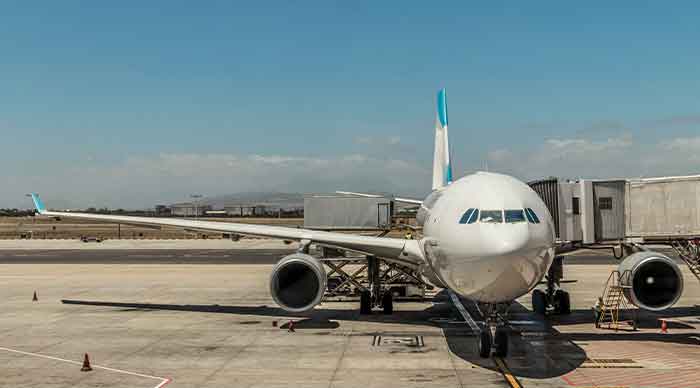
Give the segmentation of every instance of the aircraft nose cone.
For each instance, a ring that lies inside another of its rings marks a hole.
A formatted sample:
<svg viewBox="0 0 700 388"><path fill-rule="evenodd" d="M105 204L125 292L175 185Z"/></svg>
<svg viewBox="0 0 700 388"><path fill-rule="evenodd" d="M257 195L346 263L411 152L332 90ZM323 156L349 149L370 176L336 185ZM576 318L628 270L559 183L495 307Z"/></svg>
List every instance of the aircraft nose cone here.
<svg viewBox="0 0 700 388"><path fill-rule="evenodd" d="M529 239L529 234L527 228L518 228L496 236L495 237L493 243L494 254L499 255L510 255L521 251L528 245Z"/></svg>

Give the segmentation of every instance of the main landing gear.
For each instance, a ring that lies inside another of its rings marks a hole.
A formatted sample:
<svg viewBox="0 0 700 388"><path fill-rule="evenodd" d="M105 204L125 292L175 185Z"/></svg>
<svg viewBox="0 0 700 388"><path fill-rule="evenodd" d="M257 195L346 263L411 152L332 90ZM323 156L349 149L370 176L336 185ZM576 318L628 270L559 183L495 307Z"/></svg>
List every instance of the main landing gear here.
<svg viewBox="0 0 700 388"><path fill-rule="evenodd" d="M486 358L490 357L493 349L493 355L501 358L506 357L508 353L510 332L511 332L507 319L509 304L489 304L487 307L487 313L485 316L485 322L480 329L479 340L479 357Z"/></svg>
<svg viewBox="0 0 700 388"><path fill-rule="evenodd" d="M544 291L537 289L533 290L532 295L532 307L534 312L540 315L546 315L548 311L561 315L567 315L571 313L570 297L569 293L560 288L560 284L563 277L563 257L558 255L554 260L546 276L546 290Z"/></svg>
<svg viewBox="0 0 700 388"><path fill-rule="evenodd" d="M361 291L360 296L360 313L364 315L372 314L372 308L376 306L381 306L383 313L388 315L393 313L393 295L390 289L383 290L382 288L379 259L373 256L367 256L367 268L369 285L368 290Z"/></svg>

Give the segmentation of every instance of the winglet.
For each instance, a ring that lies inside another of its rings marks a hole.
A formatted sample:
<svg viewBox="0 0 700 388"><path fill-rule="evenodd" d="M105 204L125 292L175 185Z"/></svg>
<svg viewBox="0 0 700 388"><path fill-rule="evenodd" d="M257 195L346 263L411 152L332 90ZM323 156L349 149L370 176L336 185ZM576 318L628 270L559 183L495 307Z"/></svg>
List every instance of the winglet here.
<svg viewBox="0 0 700 388"><path fill-rule="evenodd" d="M46 208L38 194L34 193L29 194L29 195L32 199L34 203L36 209L40 214L46 211Z"/></svg>

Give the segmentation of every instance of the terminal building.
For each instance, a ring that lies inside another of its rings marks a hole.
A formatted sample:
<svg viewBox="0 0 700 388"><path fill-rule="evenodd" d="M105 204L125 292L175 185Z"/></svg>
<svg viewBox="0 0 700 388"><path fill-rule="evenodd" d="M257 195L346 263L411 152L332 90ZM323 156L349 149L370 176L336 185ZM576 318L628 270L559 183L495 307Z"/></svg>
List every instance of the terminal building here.
<svg viewBox="0 0 700 388"><path fill-rule="evenodd" d="M170 215L178 217L193 217L195 216L200 217L205 215L207 211L212 210L210 205L200 204L190 202L188 203L182 203L174 204L170 206Z"/></svg>

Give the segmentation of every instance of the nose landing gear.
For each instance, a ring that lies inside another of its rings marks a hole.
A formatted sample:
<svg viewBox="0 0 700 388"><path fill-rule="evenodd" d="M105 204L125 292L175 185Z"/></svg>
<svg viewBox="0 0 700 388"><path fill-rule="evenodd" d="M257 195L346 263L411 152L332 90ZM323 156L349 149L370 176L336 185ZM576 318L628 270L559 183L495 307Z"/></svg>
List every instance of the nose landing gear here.
<svg viewBox="0 0 700 388"><path fill-rule="evenodd" d="M494 356L503 358L508 356L510 331L507 319L509 304L489 304L487 307L487 313L485 317L485 322L480 329L478 349L480 357L487 358L491 356L492 350Z"/></svg>

